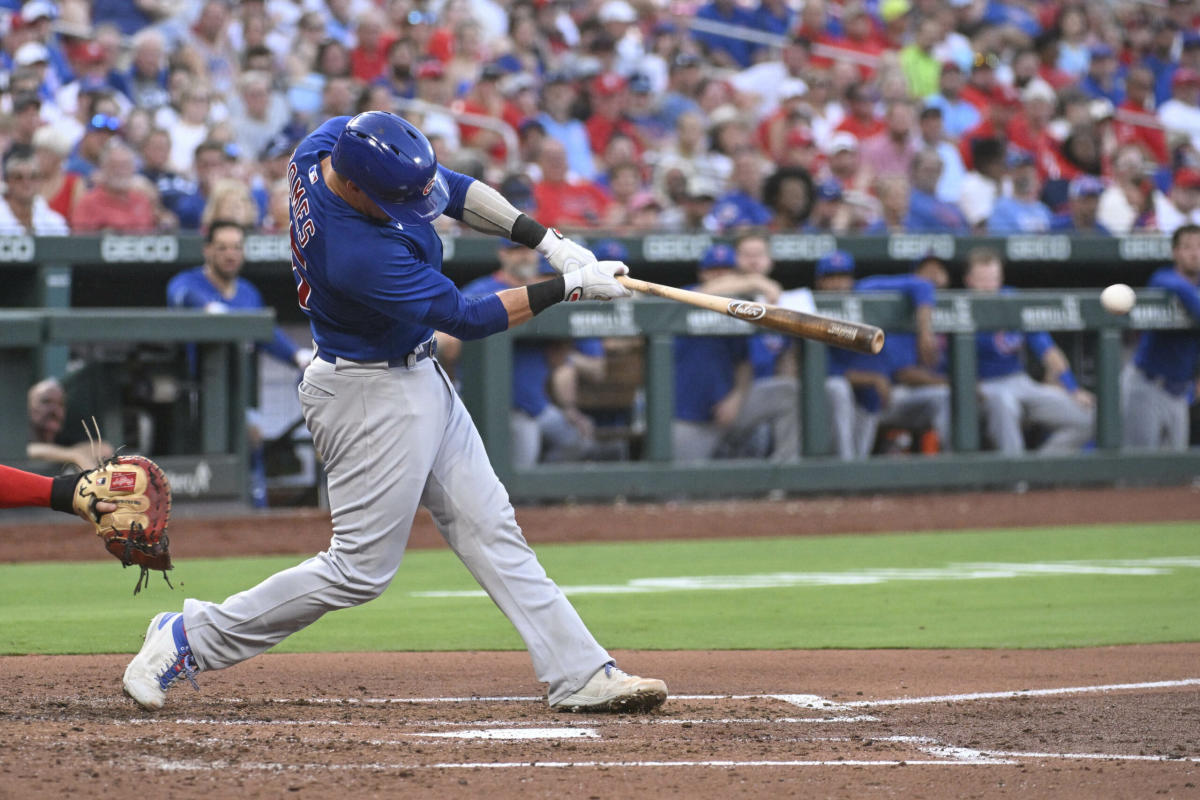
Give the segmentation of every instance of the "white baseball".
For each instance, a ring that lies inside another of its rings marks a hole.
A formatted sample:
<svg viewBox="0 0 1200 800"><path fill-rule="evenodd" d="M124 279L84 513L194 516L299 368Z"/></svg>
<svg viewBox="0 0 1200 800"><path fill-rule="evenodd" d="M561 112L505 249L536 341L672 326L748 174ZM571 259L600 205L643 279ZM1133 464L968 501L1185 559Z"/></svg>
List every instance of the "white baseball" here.
<svg viewBox="0 0 1200 800"><path fill-rule="evenodd" d="M1136 301L1135 291L1127 284L1119 283L1105 287L1100 296L1100 302L1104 309L1113 314L1121 315L1129 313Z"/></svg>

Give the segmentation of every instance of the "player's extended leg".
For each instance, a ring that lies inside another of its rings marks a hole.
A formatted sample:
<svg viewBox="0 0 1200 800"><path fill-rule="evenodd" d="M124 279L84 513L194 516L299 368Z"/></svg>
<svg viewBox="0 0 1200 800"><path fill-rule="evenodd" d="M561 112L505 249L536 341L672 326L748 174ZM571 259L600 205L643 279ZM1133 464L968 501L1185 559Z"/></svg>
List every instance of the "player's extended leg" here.
<svg viewBox="0 0 1200 800"><path fill-rule="evenodd" d="M447 383L446 391L454 406L443 432L439 451L425 487L423 500L444 538L486 592L517 629L529 651L537 678L549 684L548 697L553 706L593 680L612 657L598 644L564 594L547 575L521 533L507 493L492 469L481 439L469 415ZM661 696L653 706L665 699L665 685ZM628 687L636 694L636 682Z"/></svg>
<svg viewBox="0 0 1200 800"><path fill-rule="evenodd" d="M857 403L850 382L843 376L829 376L825 382L825 391L834 439L834 450L836 455L843 460L850 460L856 457L856 429Z"/></svg>
<svg viewBox="0 0 1200 800"><path fill-rule="evenodd" d="M674 461L684 463L710 460L713 456L722 438L722 433L713 423L700 423L687 420L673 419L672 424L672 457Z"/></svg>

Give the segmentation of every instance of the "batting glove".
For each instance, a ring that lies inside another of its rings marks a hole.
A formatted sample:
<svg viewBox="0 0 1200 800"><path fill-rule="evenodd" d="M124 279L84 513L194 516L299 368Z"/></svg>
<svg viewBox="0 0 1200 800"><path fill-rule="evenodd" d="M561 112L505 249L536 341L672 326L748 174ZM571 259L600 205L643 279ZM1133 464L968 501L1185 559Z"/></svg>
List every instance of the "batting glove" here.
<svg viewBox="0 0 1200 800"><path fill-rule="evenodd" d="M564 301L589 300L609 300L631 296L631 292L614 278L628 273L628 267L621 261L599 261L588 264L577 270L564 275L565 285Z"/></svg>
<svg viewBox="0 0 1200 800"><path fill-rule="evenodd" d="M541 242L535 249L545 257L554 269L560 273L564 274L578 270L587 265L597 263L597 258L591 251L570 239L565 237L556 229L550 228Z"/></svg>

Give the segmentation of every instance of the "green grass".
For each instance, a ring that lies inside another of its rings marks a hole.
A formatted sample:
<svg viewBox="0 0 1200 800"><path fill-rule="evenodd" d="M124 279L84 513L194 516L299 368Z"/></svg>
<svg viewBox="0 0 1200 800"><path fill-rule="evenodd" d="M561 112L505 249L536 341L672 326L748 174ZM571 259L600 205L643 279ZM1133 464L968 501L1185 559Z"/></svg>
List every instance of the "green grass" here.
<svg viewBox="0 0 1200 800"><path fill-rule="evenodd" d="M1154 575L1041 575L979 580L905 580L863 585L795 585L760 588L572 595L572 601L598 638L609 648L696 649L935 647L1057 647L1200 640L1200 567L1176 567ZM941 569L956 563L995 562L1025 563L1200 556L1200 524L1170 523L943 533L539 546L539 558L560 586L621 585L631 580L786 573L842 573L865 569ZM157 575L139 596L130 596L136 573L106 562L0 565L0 653L134 652L152 613L180 608L184 596L218 601L302 560L303 556L185 561L172 574L177 590L172 593ZM414 597L414 592L478 589L462 565L447 551L409 552L394 583L381 598L357 608L335 612L278 646L281 652L400 650L521 649L520 639L488 599L475 597Z"/></svg>

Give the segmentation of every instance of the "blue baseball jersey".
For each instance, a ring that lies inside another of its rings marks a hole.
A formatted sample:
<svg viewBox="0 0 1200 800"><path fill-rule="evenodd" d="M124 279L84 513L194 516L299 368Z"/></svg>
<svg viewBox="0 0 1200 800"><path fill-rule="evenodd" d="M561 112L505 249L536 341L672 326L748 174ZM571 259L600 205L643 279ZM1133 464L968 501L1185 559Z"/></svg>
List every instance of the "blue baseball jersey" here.
<svg viewBox="0 0 1200 800"><path fill-rule="evenodd" d="M320 160L329 156L350 116L329 119L300 143L289 164L291 261L301 307L309 319L320 354L363 362L403 358L439 329L460 339L479 339L508 328L508 314L496 294L467 299L442 272L442 243L432 224L402 224L389 219L372 219L356 211L326 186ZM461 220L464 196L473 179L439 166L450 192L445 214Z"/></svg>
<svg viewBox="0 0 1200 800"><path fill-rule="evenodd" d="M773 333L764 333L751 336L748 345L748 356L752 366L754 379L772 377L777 374L777 368L779 359L789 352L791 347L791 339L783 334Z"/></svg>
<svg viewBox="0 0 1200 800"><path fill-rule="evenodd" d="M1134 358L1134 363L1145 373L1155 378L1164 378L1168 391L1177 395L1190 395L1200 360L1200 335L1193 330L1151 330L1142 333ZM1173 294L1194 319L1200 320L1200 291L1173 267L1165 267L1156 271L1147 284L1148 288L1164 289Z"/></svg>
<svg viewBox="0 0 1200 800"><path fill-rule="evenodd" d="M713 407L734 389L737 366L749 356L749 336L676 336L673 343L675 372L674 389L675 419L702 423L712 421ZM686 287L695 291L697 285Z"/></svg>
<svg viewBox="0 0 1200 800"><path fill-rule="evenodd" d="M513 378L512 391L513 407L521 410L535 418L551 403L546 386L551 372L545 344L518 340L513 347ZM477 279L463 288L463 295L469 297L485 296L514 286L498 277L498 273ZM595 338L574 339L575 350L587 356L602 356L604 352L602 340Z"/></svg>
<svg viewBox="0 0 1200 800"><path fill-rule="evenodd" d="M169 282L167 288L167 305L172 308L186 308L203 310L214 313L222 313L230 311L257 310L264 306L260 293L249 281L240 277L235 281L235 294L226 298L205 274L204 267L200 266L175 275ZM283 362L292 363L298 347L276 326L271 342L258 343L258 347Z"/></svg>
<svg viewBox="0 0 1200 800"><path fill-rule="evenodd" d="M1024 371L1023 354L1024 347L1027 343L1030 349L1038 360L1055 344L1052 338L1047 332L1032 332L1028 334L1017 331L981 331L976 334L977 374L979 379L998 378ZM1016 293L1011 287L1002 287L1001 294Z"/></svg>
<svg viewBox="0 0 1200 800"><path fill-rule="evenodd" d="M855 291L860 292L889 291L900 292L906 296L914 308L934 305L936 290L932 283L925 279L911 274L900 275L874 275L862 279L855 283ZM889 375L901 369L917 365L919 360L915 334L887 331L884 347L878 357L882 360L875 362L874 370L885 366ZM935 369L940 372L944 372L945 367L944 362Z"/></svg>

